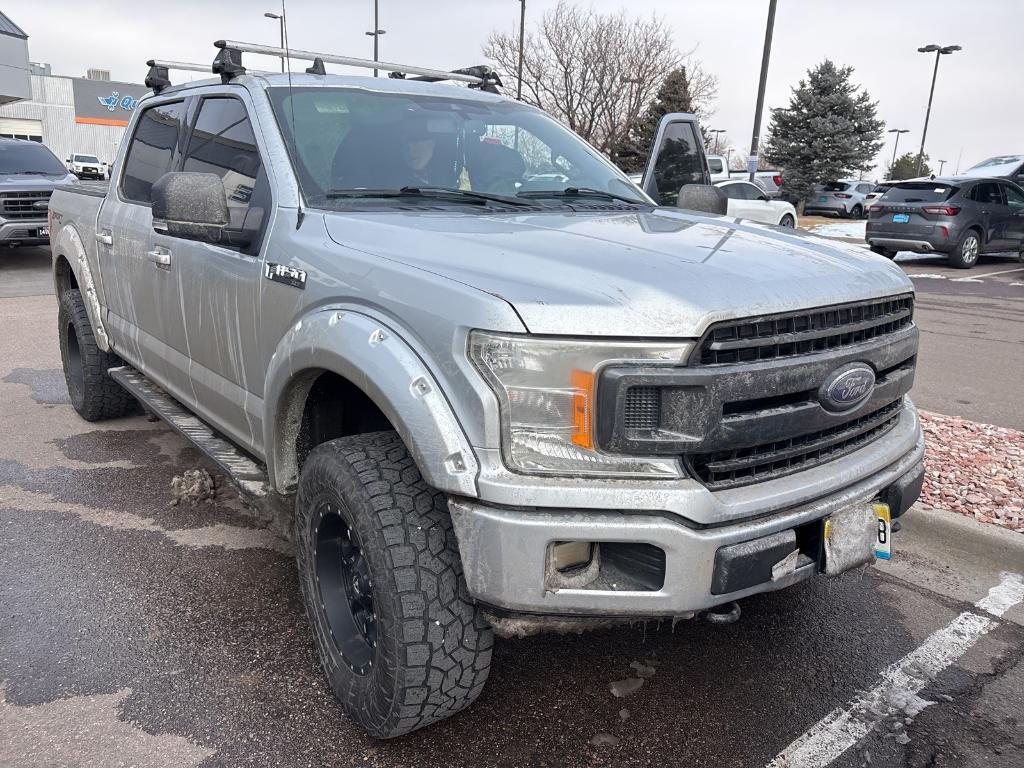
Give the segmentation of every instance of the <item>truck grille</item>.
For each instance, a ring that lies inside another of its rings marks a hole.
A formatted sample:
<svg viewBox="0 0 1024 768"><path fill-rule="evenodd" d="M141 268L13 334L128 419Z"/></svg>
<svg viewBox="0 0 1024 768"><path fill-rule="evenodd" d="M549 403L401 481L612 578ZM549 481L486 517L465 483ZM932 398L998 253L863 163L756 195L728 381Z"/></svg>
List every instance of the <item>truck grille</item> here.
<svg viewBox="0 0 1024 768"><path fill-rule="evenodd" d="M38 201L48 201L51 195L51 191L23 191L19 192L0 192L0 216L8 220L17 219L44 219L48 216L45 208L41 209L35 208L34 204Z"/></svg>
<svg viewBox="0 0 1024 768"><path fill-rule="evenodd" d="M905 295L803 311L715 324L705 334L691 359L691 364L714 365L759 361L814 354L857 344L895 332L912 324L913 296Z"/></svg>
<svg viewBox="0 0 1024 768"><path fill-rule="evenodd" d="M771 479L816 466L850 453L880 437L894 427L900 418L901 398L871 413L830 428L801 435L790 439L765 443L746 448L691 455L687 460L692 473L705 485L716 491Z"/></svg>

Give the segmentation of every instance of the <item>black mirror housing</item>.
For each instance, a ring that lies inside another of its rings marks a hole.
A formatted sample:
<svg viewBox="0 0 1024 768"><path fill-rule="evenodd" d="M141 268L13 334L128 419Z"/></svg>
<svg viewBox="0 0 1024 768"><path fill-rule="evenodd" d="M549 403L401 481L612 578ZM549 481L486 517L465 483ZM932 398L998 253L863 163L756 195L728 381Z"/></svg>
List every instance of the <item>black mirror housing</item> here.
<svg viewBox="0 0 1024 768"><path fill-rule="evenodd" d="M172 236L212 243L220 243L228 240L226 230L230 221L225 191L220 177L213 173L172 172L164 174L152 187L152 212L154 229Z"/></svg>

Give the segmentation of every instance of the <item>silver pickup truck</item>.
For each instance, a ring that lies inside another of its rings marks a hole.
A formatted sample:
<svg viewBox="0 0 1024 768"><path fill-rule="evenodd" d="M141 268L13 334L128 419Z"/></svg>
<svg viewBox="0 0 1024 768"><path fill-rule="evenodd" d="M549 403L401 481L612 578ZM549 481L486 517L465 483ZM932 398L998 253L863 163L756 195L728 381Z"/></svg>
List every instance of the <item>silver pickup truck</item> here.
<svg viewBox="0 0 1024 768"><path fill-rule="evenodd" d="M459 75L470 87L426 79L326 75L246 73L234 44L224 44L217 79L172 86L162 79L134 113L107 190L61 187L49 207L61 350L72 404L88 421L121 416L138 400L198 444L253 498L276 498L293 510L293 538L313 639L332 687L348 713L375 737L393 737L454 714L477 698L487 678L494 637L706 614L721 622L737 616L736 600L889 555L890 530L921 490L923 437L909 398L918 344L912 284L894 264L865 250L686 208L709 198L699 125L691 115L669 116L661 127L641 191L594 149L541 111L491 92L493 76Z"/></svg>

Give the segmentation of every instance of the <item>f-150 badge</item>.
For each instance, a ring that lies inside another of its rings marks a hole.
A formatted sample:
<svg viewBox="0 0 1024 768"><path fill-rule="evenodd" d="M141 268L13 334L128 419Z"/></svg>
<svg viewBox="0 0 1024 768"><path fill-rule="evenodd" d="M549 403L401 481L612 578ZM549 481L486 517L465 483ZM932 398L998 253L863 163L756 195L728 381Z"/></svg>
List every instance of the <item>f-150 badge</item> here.
<svg viewBox="0 0 1024 768"><path fill-rule="evenodd" d="M304 289L307 275L305 271L294 268L286 265L266 263L264 276L269 280L286 284L299 289Z"/></svg>

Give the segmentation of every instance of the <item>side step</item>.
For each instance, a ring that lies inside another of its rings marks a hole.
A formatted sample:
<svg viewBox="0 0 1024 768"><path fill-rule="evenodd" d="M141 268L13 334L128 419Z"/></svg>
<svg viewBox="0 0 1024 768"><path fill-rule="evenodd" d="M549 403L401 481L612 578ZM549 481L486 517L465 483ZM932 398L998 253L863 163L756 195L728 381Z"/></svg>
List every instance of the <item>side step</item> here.
<svg viewBox="0 0 1024 768"><path fill-rule="evenodd" d="M150 411L159 417L218 465L242 491L252 495L265 496L269 487L266 471L261 465L240 451L163 390L130 365L109 369L109 375L144 405Z"/></svg>

